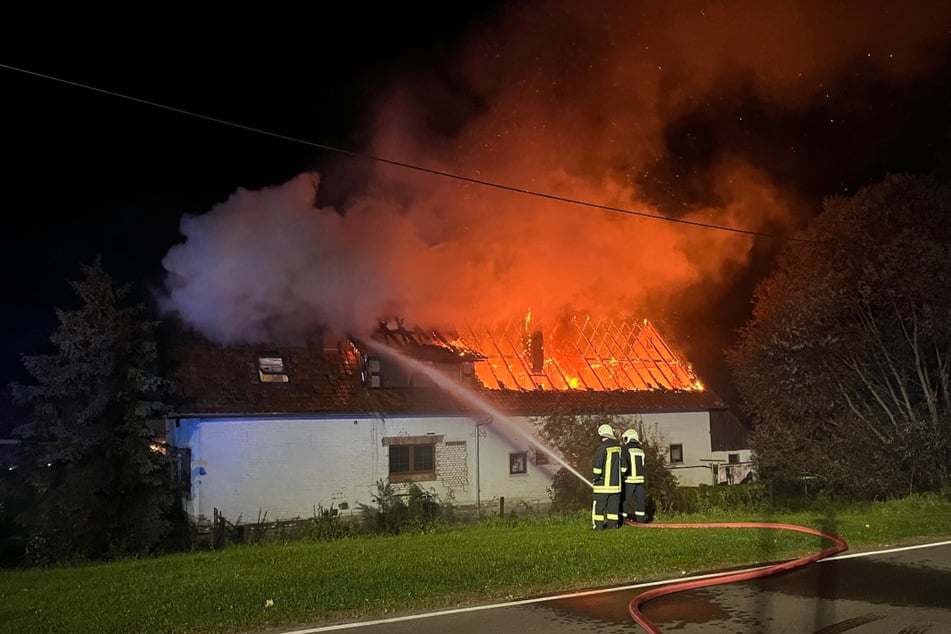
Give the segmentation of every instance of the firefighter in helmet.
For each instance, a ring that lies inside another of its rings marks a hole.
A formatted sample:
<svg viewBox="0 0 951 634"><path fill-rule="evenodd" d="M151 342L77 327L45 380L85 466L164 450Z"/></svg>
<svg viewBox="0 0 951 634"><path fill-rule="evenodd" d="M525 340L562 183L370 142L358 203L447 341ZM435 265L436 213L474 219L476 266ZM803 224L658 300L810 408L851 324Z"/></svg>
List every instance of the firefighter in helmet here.
<svg viewBox="0 0 951 634"><path fill-rule="evenodd" d="M623 453L624 463L627 468L624 479L624 486L621 504L622 517L626 520L630 518L629 510L633 510L633 518L636 523L646 523L647 519L645 508L645 453L639 441L639 433L633 429L627 429L622 433Z"/></svg>
<svg viewBox="0 0 951 634"><path fill-rule="evenodd" d="M594 454L592 482L593 486L592 529L603 530L607 528L616 528L620 526L620 498L622 490L622 451L612 426L608 424L601 424L597 431L602 440Z"/></svg>

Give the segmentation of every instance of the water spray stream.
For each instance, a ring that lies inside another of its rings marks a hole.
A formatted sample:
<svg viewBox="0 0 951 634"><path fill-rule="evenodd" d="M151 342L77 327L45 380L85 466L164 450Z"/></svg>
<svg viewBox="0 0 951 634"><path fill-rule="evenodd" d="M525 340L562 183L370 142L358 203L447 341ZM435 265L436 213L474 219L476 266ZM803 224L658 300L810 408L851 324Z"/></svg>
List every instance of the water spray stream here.
<svg viewBox="0 0 951 634"><path fill-rule="evenodd" d="M557 452L541 443L538 439L523 430L508 416L498 410L480 396L460 385L435 368L403 354L386 345L370 340L363 340L362 343L376 351L389 357L401 364L413 370L423 373L441 388L492 417L494 421L498 421L504 424L510 430L515 432L535 446L545 451L562 466L588 486L592 486L590 479L585 477L559 456Z"/></svg>

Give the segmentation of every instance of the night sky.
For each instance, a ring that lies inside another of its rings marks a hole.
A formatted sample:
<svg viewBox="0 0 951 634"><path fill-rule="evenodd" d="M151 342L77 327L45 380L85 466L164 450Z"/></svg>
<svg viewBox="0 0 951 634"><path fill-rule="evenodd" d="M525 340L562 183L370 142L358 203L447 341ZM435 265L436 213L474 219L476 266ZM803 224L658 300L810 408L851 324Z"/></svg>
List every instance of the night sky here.
<svg viewBox="0 0 951 634"><path fill-rule="evenodd" d="M4 334L0 339L1 383L21 377L18 354L39 352L56 322L53 307L68 305L75 297L65 281L79 277L81 264L102 253L106 270L120 281L153 288L163 282L162 257L179 238L178 225L183 213L203 213L241 187L252 189L279 184L305 170L323 168L340 155L249 132L3 68L2 143L5 167L0 177L7 199L1 256L7 309L1 316ZM131 20L118 24L84 10L63 13L56 22L23 22L26 32L12 35L21 45L8 48L1 64L268 131L340 148L359 147L365 102L394 69L422 64L436 57L496 3L477 2L448 13L434 13L426 7L373 6L374 22L366 23L367 6L323 7L319 17L248 14L224 25L209 17L169 15L146 24Z"/></svg>
<svg viewBox="0 0 951 634"><path fill-rule="evenodd" d="M86 14L61 14L56 23L23 28L22 46L7 48L2 64L304 140L535 191L782 236L804 225L828 195L847 195L891 172L951 171L951 10L939 2L801 3L774 12L758 3L565 3L469 3L465 12L384 4L331 9L312 16L247 14L227 24L176 15L150 21L117 18L121 25ZM72 301L66 284L97 252L114 278L161 290L167 276L162 261L173 245L186 243L179 261L186 277L202 243L178 232L183 214L208 215L207 229L220 235L239 226L235 215L206 213L240 189L278 188L306 170L320 172L319 201L352 217L387 218L371 263L376 270L413 256L385 240L408 230L404 244L451 245L457 261L511 273L503 282L526 297L557 279L568 297L592 301L583 291L650 306L710 384L725 392L721 353L749 312L752 286L768 270L783 241L625 218L570 205L536 207L530 199L341 155L328 150L245 131L1 67L5 212L2 266L6 298L0 352L3 383L19 375L17 354L39 352L55 322L53 307ZM355 311L392 305L431 306L438 293L424 287L445 264L438 257L399 271L403 280L422 280L391 297L384 277L373 303L346 299ZM333 271L365 289L359 271L328 255L300 267L317 278ZM252 279L247 284L273 296L301 295L312 307L331 291L274 286ZM275 315L259 315L260 321L205 322L211 337L249 331ZM557 233L542 224L573 226L576 217L598 213L598 227ZM276 318L287 329L310 325L299 307ZM615 250L617 275L586 252ZM479 292L507 309L509 301L487 285ZM366 230L342 227L334 248ZM583 234L593 242L564 253ZM661 270L667 252L685 254ZM388 219L410 217L413 231ZM226 294L227 289L196 287L195 292ZM438 310L419 310L426 319L439 320ZM556 269L567 259L579 273Z"/></svg>

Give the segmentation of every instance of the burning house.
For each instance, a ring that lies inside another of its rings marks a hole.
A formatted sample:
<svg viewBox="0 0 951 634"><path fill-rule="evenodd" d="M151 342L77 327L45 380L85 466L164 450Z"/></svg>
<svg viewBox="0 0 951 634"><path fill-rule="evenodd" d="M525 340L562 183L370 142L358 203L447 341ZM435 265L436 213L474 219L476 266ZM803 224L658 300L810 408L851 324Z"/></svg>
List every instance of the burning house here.
<svg viewBox="0 0 951 634"><path fill-rule="evenodd" d="M177 347L177 375L184 401L167 424L167 442L181 458L187 512L196 522L220 512L232 521L279 520L310 517L323 508L354 515L369 504L380 480L400 488L415 483L462 508L496 509L504 498L506 508L545 508L553 474L567 462L537 438L534 421L558 409L583 415L611 411L667 446L669 465L683 485L738 481L749 458L745 431L720 398L705 387L693 371L665 342L651 322L568 318L542 330L528 318L487 328L471 327L432 331L405 328L401 322L385 323L367 337L329 337L299 346L226 346L195 338ZM586 476L591 465L580 464L577 470Z"/></svg>

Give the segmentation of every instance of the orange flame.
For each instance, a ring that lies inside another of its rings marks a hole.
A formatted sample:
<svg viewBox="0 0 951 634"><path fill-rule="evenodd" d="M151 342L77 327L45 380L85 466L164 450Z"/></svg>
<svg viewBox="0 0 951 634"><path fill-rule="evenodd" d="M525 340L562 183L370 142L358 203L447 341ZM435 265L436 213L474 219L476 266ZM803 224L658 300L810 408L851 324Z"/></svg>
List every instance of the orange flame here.
<svg viewBox="0 0 951 634"><path fill-rule="evenodd" d="M646 319L637 322L582 319L573 317L560 328L551 329L543 339L543 350L535 350L536 340L528 330L531 326L531 311L522 324L517 322L504 324L494 328L470 328L459 332L449 345L466 350L479 352L486 360L476 363L475 372L481 383L491 389L532 390L651 390L656 389L702 391L704 387L689 365L683 362L665 342L652 324ZM541 353L545 358L538 364Z"/></svg>

